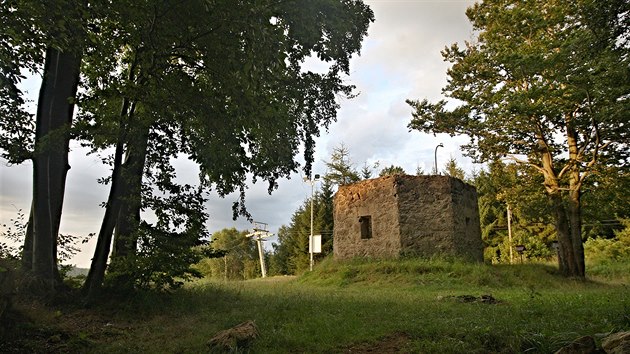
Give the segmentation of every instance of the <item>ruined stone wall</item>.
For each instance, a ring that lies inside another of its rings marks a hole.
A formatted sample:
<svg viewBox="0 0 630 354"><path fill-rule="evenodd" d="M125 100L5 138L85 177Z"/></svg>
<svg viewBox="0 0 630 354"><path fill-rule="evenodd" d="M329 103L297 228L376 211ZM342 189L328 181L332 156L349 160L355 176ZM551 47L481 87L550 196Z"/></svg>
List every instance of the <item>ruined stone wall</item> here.
<svg viewBox="0 0 630 354"><path fill-rule="evenodd" d="M405 253L422 256L431 256L437 254L454 254L453 235L453 208L450 191L451 184L447 177L437 176L399 176L398 181L398 206L401 216L401 243Z"/></svg>
<svg viewBox="0 0 630 354"><path fill-rule="evenodd" d="M397 257L400 253L400 242L396 191L390 177L366 180L350 185L340 186L334 198L334 218L335 222L333 242L334 256L338 259L346 259L356 257L364 257L387 258ZM371 216L371 238L362 238L360 217Z"/></svg>
<svg viewBox="0 0 630 354"><path fill-rule="evenodd" d="M474 188L455 178L447 176L398 176L397 182L398 188L398 205L400 216L400 230L402 249L404 254L424 256L443 255L448 255L460 257L476 261L482 261L483 257L480 226L479 221L476 192Z"/></svg>
<svg viewBox="0 0 630 354"><path fill-rule="evenodd" d="M340 187L334 199L334 258L343 259L362 256L393 258L403 255L433 256L437 254L458 256L476 261L483 261L483 253L476 192L475 188L457 179L446 176L415 176L398 175L363 181L352 185ZM371 238L364 238L361 217L370 216L372 229Z"/></svg>
<svg viewBox="0 0 630 354"><path fill-rule="evenodd" d="M464 183L458 179L451 178L452 187L451 192L453 203L453 210L454 236L455 254L473 261L483 262L483 244L481 236L481 232L477 193L474 187Z"/></svg>

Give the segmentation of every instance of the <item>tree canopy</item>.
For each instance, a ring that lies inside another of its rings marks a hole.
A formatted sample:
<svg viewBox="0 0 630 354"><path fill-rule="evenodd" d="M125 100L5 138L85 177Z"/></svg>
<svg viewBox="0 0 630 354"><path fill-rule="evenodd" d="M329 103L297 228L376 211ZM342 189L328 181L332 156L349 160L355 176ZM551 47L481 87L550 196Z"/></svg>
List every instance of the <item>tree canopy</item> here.
<svg viewBox="0 0 630 354"><path fill-rule="evenodd" d="M389 166L384 168L379 172L379 177L387 176L391 175L406 174L405 170L400 166L392 165Z"/></svg>
<svg viewBox="0 0 630 354"><path fill-rule="evenodd" d="M477 34L476 39L461 48L455 43L441 53L453 65L448 71L449 81L443 92L449 97L460 103L451 110L444 99L433 104L427 100L407 101L415 110L409 128L427 132L469 135L471 142L464 147L468 155L480 162L508 155L515 160L529 165L542 174L544 188L552 202L560 246L560 267L565 275L584 276L584 260L581 231L580 198L585 179L607 166L628 167L628 130L630 82L629 3L622 0L600 2L589 0L563 1L530 1L492 0L478 3L468 9L467 14Z"/></svg>
<svg viewBox="0 0 630 354"><path fill-rule="evenodd" d="M9 29L0 41L2 65L2 139L0 146L9 160L18 163L28 158L35 131L29 115L13 108L23 108L21 94L17 88L22 70L41 68L44 59L57 58L59 67L66 65L81 78L73 82L69 74L64 91L41 92L39 97L60 99L68 107L78 103L79 112L75 121L68 115L64 130L54 134L77 138L97 152L112 153L102 159L112 167L112 175L100 180L110 184L110 192L86 289L99 289L106 268L113 238L112 274L118 274L121 281L133 282L139 273L135 271L125 274L125 269L160 274L164 263L155 255L182 254L183 263L169 275L185 275L195 258L185 256L186 250L205 237L204 193L211 189L223 196L238 190L240 197L234 206L234 215L248 215L245 205L245 190L250 179L268 181L270 192L277 187L276 181L302 168L310 175L315 137L336 118L338 106L336 95L352 96L353 87L342 81L349 72L350 57L359 52L369 24L374 20L373 12L361 0L272 1L246 2L197 0L193 1L113 2L104 6L97 2L46 2L17 0L2 3L2 17ZM198 186L179 185L171 161L182 154L200 165L200 182ZM54 209L61 212L68 146L60 150L57 166L61 166ZM326 64L327 70L315 73L304 68L305 60L312 57ZM146 212L153 212L158 221L149 223L142 218ZM16 139L24 139L26 149L14 149ZM35 199L34 204L45 216L45 204ZM304 154L304 167L295 160L301 150ZM46 182L36 180L34 190ZM50 78L48 70L44 69L44 81ZM42 142L53 136L42 133ZM52 222L60 223L61 215ZM41 152L49 152L44 144Z"/></svg>

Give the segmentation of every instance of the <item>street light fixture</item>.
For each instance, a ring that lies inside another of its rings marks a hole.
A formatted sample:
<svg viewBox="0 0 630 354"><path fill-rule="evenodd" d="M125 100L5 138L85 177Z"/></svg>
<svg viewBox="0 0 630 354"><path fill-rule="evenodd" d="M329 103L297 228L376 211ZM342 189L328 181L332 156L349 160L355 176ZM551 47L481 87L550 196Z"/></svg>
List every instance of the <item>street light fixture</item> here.
<svg viewBox="0 0 630 354"><path fill-rule="evenodd" d="M313 219L314 213L313 215L314 201L314 188L315 182L319 181L320 177L320 174L315 174L313 179L309 179L308 175L302 178L305 182L310 184L311 188L310 224L309 250L310 262L310 271L314 270L313 269L314 258L313 257Z"/></svg>
<svg viewBox="0 0 630 354"><path fill-rule="evenodd" d="M441 143L436 146L435 151L434 158L435 156L434 174L436 175L440 174L438 173L437 156L437 150L439 147L443 147L445 146Z"/></svg>

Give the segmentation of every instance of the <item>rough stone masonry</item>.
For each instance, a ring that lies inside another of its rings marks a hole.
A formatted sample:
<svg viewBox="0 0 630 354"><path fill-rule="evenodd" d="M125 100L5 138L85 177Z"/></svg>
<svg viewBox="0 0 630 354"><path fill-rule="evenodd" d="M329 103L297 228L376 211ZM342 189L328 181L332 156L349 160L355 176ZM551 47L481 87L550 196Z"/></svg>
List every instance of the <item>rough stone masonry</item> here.
<svg viewBox="0 0 630 354"><path fill-rule="evenodd" d="M454 256L472 261L483 261L483 252L476 189L458 179L448 176L425 176L393 175L358 182L350 185L340 186L334 198L334 255L336 259L345 259L357 257L396 258L403 256L416 256L429 257L435 255Z"/></svg>

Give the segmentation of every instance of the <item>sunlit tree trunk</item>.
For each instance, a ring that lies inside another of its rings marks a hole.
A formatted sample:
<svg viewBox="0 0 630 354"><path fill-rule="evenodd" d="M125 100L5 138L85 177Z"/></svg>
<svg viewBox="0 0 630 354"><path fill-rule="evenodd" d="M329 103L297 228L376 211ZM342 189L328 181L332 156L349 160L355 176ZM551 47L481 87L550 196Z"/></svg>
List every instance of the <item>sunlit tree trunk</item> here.
<svg viewBox="0 0 630 354"><path fill-rule="evenodd" d="M569 153L569 160L570 165L568 165L569 181L568 206L568 211L570 227L570 235L573 248L573 254L575 258L575 273L570 274L573 276L585 277L585 267L584 252L582 236L581 193L581 177L579 164L581 159L580 152L578 148L578 140L573 121L573 114L566 114L567 128L567 141Z"/></svg>
<svg viewBox="0 0 630 354"><path fill-rule="evenodd" d="M579 255L575 252L582 247L581 240L577 246L572 228L572 214L568 213L559 183L557 174L553 167L553 158L545 142L540 139L542 171L544 176L544 183L547 195L552 204L556 232L559 245L558 256L559 268L562 274L566 276L580 277L584 276L583 266L580 267Z"/></svg>

